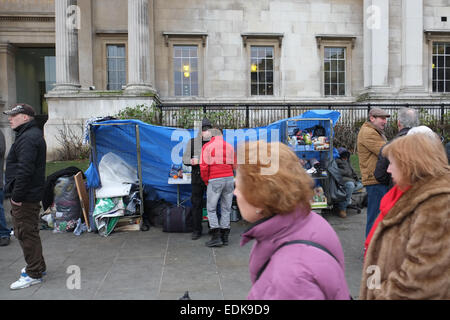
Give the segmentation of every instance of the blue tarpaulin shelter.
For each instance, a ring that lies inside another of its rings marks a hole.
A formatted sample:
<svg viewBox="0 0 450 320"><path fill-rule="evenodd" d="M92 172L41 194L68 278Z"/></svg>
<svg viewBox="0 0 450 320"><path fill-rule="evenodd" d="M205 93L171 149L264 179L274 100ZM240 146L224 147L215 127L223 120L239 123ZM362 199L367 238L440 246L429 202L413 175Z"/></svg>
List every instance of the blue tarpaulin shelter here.
<svg viewBox="0 0 450 320"><path fill-rule="evenodd" d="M177 197L177 186L168 184L169 173L173 164L181 165L183 152L188 141L197 134L197 130L159 126L147 124L138 120L111 120L95 123L92 127L92 135L91 144L96 152L96 158L97 166L105 154L112 152L116 154L131 166L137 167L137 134L139 135L142 173L142 182L149 195L154 198L156 196L169 202L176 203ZM269 141L286 141L286 121L300 117L321 118L329 118L333 120L333 126L338 120L341 114L337 111L323 110L311 110L299 116L278 121L264 127L234 130L224 130L224 139L235 146L244 141L263 139ZM180 192L183 199L190 198L191 185L180 185Z"/></svg>

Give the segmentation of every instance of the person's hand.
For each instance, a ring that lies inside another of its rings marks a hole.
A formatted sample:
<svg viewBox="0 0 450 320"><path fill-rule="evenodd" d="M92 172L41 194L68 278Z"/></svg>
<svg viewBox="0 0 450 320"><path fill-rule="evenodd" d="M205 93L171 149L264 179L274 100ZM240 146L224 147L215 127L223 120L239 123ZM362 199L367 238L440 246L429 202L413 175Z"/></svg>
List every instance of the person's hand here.
<svg viewBox="0 0 450 320"><path fill-rule="evenodd" d="M22 206L22 202L15 202L15 201L11 199L11 203L14 205L18 206Z"/></svg>
<svg viewBox="0 0 450 320"><path fill-rule="evenodd" d="M191 165L198 165L199 163L199 159L197 158L192 158L190 161Z"/></svg>

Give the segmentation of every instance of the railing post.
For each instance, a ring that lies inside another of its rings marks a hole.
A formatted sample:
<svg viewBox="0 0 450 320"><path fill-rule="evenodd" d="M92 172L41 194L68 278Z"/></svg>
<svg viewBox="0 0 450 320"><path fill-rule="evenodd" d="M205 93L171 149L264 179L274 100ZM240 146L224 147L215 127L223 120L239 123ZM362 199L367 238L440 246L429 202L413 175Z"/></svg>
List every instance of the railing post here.
<svg viewBox="0 0 450 320"><path fill-rule="evenodd" d="M442 126L444 125L444 121L445 107L443 102L441 105L441 117L440 122Z"/></svg>
<svg viewBox="0 0 450 320"><path fill-rule="evenodd" d="M246 110L246 115L245 124L246 128L249 128L249 106L247 105L245 106Z"/></svg>
<svg viewBox="0 0 450 320"><path fill-rule="evenodd" d="M287 107L288 111L288 118L291 118L291 107L288 103Z"/></svg>

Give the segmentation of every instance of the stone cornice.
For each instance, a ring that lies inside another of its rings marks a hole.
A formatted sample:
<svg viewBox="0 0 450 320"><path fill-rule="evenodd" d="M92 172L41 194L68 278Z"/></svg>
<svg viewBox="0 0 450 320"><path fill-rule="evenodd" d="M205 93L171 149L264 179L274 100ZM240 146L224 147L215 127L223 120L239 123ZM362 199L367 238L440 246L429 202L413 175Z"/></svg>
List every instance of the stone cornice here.
<svg viewBox="0 0 450 320"><path fill-rule="evenodd" d="M205 47L206 43L206 37L209 35L205 32L163 32L162 34L165 40L165 45L168 46L169 44L169 38L201 38L203 47Z"/></svg>
<svg viewBox="0 0 450 320"><path fill-rule="evenodd" d="M248 38L249 39L274 39L278 40L280 49L282 45L282 40L284 36L284 34L280 33L242 33L241 36L243 40L243 44L245 48L246 47Z"/></svg>
<svg viewBox="0 0 450 320"><path fill-rule="evenodd" d="M319 34L315 36L316 38L318 48L320 48L322 43L322 41L342 41L351 42L352 48L353 49L355 45L355 42L357 37L353 35L348 35L330 34Z"/></svg>

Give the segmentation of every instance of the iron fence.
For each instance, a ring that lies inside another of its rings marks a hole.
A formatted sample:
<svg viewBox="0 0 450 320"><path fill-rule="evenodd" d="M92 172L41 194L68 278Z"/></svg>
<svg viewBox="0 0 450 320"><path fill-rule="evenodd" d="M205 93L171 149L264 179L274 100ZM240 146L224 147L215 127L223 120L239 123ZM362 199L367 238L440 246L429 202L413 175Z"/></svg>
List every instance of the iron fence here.
<svg viewBox="0 0 450 320"><path fill-rule="evenodd" d="M201 119L205 116L213 118L215 125L225 128L251 128L265 126L279 120L296 116L312 109L336 110L342 113L338 124L351 126L366 119L369 111L372 107L378 107L382 108L394 117L400 107L408 107L416 109L420 111L422 116L428 115L440 123L442 126L447 125L450 118L450 104L444 103L439 104L337 104L332 105L324 104L317 104L313 105L309 104L202 104L198 105L186 104L173 104L175 105L163 104L159 105L161 112L160 124L165 126L178 127L192 127L193 121Z"/></svg>

